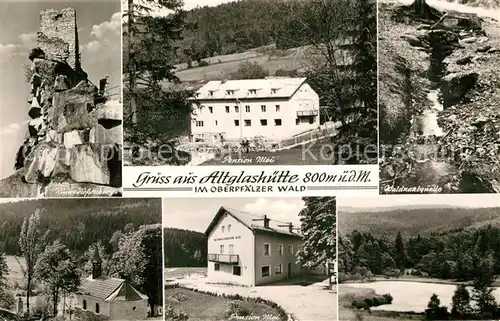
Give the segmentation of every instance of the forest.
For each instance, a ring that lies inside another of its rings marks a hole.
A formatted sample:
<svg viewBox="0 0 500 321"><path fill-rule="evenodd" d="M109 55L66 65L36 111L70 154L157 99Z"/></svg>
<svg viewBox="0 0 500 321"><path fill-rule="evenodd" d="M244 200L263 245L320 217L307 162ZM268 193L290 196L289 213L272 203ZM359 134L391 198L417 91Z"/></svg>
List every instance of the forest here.
<svg viewBox="0 0 500 321"><path fill-rule="evenodd" d="M187 230L172 228L164 228L164 247L165 259L164 261L165 267L207 267L207 238L203 233Z"/></svg>
<svg viewBox="0 0 500 321"><path fill-rule="evenodd" d="M41 229L49 231L49 241L60 239L72 252L83 253L97 239L101 240L107 251L111 250L110 240L116 230L122 230L129 224L136 227L146 224L161 223L161 202L157 199L94 199L90 201L86 199L73 199L69 200L51 199L46 200L24 201L0 204L0 251L10 255L18 255L20 251L18 240L24 219L31 214L39 207L41 211Z"/></svg>
<svg viewBox="0 0 500 321"><path fill-rule="evenodd" d="M198 61L204 58L243 52L255 48L261 47L266 45L275 44L277 49L286 49L311 44L311 40L302 31L299 16L301 2L297 0L248 0L231 2L214 7L201 7L190 10L186 15L186 23L187 27L183 33L183 38L179 43L177 54L178 63L183 62Z"/></svg>
<svg viewBox="0 0 500 321"><path fill-rule="evenodd" d="M339 273L362 277L376 275L398 276L406 269L411 269L412 275L463 281L470 281L485 274L500 275L500 227L487 226L477 229L458 228L422 235L418 235L405 238L399 233L392 237L388 235L375 236L368 232L355 231L347 235L339 235Z"/></svg>
<svg viewBox="0 0 500 321"><path fill-rule="evenodd" d="M162 268L161 199L55 199L51 200L25 201L1 204L0 242L5 250L0 249L0 308L13 309L15 305L15 293L26 295L28 303L30 297L45 298L36 301L35 306L26 305L25 318L58 316L58 303L63 296L77 292L83 278L87 277L92 272L92 262L97 251L102 261L102 275L125 279L137 289L148 296L148 303L153 311L162 301ZM9 269L5 254L15 255L23 277L22 282L9 282Z"/></svg>

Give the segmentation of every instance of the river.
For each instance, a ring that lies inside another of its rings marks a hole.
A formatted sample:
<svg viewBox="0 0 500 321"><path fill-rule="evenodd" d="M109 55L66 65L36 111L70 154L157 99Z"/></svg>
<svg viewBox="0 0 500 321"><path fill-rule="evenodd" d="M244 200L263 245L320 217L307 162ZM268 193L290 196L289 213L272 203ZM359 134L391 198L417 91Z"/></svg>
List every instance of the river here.
<svg viewBox="0 0 500 321"><path fill-rule="evenodd" d="M391 305L382 305L371 309L374 310L379 310L405 312L413 311L416 312L424 312L427 307L428 302L430 298L434 293L438 295L442 305L447 305L450 311L451 307L452 297L457 285L404 281L378 281L367 283L349 283L348 287L365 288L374 289L377 294L383 294L390 293L394 299ZM495 288L493 294L498 302L500 300L500 288Z"/></svg>

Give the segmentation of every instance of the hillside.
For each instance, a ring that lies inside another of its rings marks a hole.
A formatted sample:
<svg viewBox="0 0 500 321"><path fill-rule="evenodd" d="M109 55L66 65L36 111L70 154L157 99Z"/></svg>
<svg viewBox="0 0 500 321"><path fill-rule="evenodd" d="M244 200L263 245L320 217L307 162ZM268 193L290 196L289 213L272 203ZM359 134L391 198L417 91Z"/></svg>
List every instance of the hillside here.
<svg viewBox="0 0 500 321"><path fill-rule="evenodd" d="M207 237L202 233L194 231L172 228L164 228L164 245L165 267L199 267L206 266L207 262Z"/></svg>
<svg viewBox="0 0 500 321"><path fill-rule="evenodd" d="M37 208L41 209L41 228L49 231L50 240L60 239L71 250L81 254L97 239L101 240L102 244L109 247L109 242L115 230L123 230L127 224L132 223L135 227L146 224L161 223L161 199L123 199L118 198L114 199L50 199L0 204L0 251L10 255L19 255L18 240L24 219L33 213Z"/></svg>
<svg viewBox="0 0 500 321"><path fill-rule="evenodd" d="M475 228L490 224L493 226L500 226L500 207L494 208L425 208L399 209L388 211L372 212L344 212L340 208L338 218L339 232L342 234L348 234L355 230L362 231L370 231L372 235L390 234L394 234L399 231L406 236L415 236L415 235L462 227Z"/></svg>

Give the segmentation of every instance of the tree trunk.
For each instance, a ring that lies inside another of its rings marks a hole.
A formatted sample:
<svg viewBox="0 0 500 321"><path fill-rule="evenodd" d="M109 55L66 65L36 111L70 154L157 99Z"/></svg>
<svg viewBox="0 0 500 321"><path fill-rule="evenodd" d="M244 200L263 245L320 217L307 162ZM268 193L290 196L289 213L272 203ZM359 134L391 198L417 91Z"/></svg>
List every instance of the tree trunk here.
<svg viewBox="0 0 500 321"><path fill-rule="evenodd" d="M133 34L133 21L134 13L133 15L134 9L133 5L135 0L128 0L128 52L129 74L129 89L130 109L132 120L133 127L137 124L137 108L134 94L135 88L135 66L133 57L134 53L132 48Z"/></svg>
<svg viewBox="0 0 500 321"><path fill-rule="evenodd" d="M56 290L54 290L53 295L53 317L56 318L57 316L58 308L57 310L58 298L58 291Z"/></svg>
<svg viewBox="0 0 500 321"><path fill-rule="evenodd" d="M30 297L31 287L32 277L28 275L27 280L27 289L26 294L27 298L26 309L27 314L29 315L30 311Z"/></svg>

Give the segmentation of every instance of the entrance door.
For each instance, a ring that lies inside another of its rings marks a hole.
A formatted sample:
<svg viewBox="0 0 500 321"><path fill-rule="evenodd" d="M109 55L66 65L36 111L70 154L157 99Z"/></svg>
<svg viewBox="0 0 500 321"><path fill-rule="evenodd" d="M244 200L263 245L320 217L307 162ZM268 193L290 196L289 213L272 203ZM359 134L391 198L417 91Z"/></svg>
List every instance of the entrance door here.
<svg viewBox="0 0 500 321"><path fill-rule="evenodd" d="M292 263L288 263L288 279L291 279L292 273Z"/></svg>

